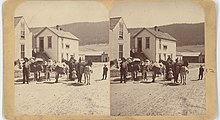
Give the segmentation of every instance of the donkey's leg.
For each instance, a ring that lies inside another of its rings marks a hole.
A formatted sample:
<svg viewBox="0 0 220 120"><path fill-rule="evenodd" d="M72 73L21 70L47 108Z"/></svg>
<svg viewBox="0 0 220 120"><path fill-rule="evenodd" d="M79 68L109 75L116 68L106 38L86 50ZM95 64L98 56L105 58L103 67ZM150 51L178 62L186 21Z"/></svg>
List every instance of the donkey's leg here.
<svg viewBox="0 0 220 120"><path fill-rule="evenodd" d="M88 74L88 83L90 86L90 74Z"/></svg>

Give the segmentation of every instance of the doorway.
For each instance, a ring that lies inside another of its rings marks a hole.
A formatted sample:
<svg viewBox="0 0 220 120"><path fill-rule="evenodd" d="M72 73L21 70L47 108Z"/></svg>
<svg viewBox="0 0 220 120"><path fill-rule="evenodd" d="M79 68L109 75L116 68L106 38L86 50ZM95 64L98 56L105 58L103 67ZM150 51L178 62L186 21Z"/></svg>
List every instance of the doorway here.
<svg viewBox="0 0 220 120"><path fill-rule="evenodd" d="M138 38L138 52L142 52L142 38Z"/></svg>
<svg viewBox="0 0 220 120"><path fill-rule="evenodd" d="M44 39L45 38L41 37L39 39L39 51L42 52L44 51Z"/></svg>

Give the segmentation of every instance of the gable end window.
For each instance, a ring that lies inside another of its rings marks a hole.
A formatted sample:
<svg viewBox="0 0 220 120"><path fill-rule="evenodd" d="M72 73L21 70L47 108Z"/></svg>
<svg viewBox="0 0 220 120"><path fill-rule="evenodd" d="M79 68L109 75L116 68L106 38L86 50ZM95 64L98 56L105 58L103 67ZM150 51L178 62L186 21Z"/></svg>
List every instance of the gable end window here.
<svg viewBox="0 0 220 120"><path fill-rule="evenodd" d="M123 23L119 23L119 38L120 40L123 39Z"/></svg>
<svg viewBox="0 0 220 120"><path fill-rule="evenodd" d="M22 40L25 39L25 25L22 21L21 23L21 38Z"/></svg>

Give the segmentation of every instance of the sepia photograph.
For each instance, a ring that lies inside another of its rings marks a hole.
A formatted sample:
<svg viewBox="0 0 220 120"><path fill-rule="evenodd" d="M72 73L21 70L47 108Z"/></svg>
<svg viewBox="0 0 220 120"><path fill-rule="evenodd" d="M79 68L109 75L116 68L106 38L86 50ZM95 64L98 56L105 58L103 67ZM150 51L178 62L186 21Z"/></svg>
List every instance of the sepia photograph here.
<svg viewBox="0 0 220 120"><path fill-rule="evenodd" d="M108 10L100 3L93 1L27 1L20 4L16 9L14 15L14 84L15 94L14 99L15 103L15 114L20 115L110 115L110 99L109 70L109 52L108 37L109 21Z"/></svg>
<svg viewBox="0 0 220 120"><path fill-rule="evenodd" d="M131 2L120 1L114 5L110 12L110 28L109 33L110 55L110 72L111 110L111 115L116 116L176 116L180 115L184 116L195 115L202 115L206 114L205 73L205 38L204 27L205 21L204 10L198 3L190 1L163 1L165 2L151 1Z"/></svg>
<svg viewBox="0 0 220 120"><path fill-rule="evenodd" d="M5 119L21 119L27 120L31 119L35 120L42 119L70 120L91 119L103 120L112 119L120 119L124 120L131 119L162 119L166 120L175 119L199 120L204 119L214 119L216 115L216 31L216 3L210 0L185 0L181 1L173 0L139 0L135 1L127 0L82 0L54 1L48 0L38 1L34 0L20 1L13 0L4 2L3 9L3 15L4 63L3 70L4 78L3 82L4 86L3 106Z"/></svg>

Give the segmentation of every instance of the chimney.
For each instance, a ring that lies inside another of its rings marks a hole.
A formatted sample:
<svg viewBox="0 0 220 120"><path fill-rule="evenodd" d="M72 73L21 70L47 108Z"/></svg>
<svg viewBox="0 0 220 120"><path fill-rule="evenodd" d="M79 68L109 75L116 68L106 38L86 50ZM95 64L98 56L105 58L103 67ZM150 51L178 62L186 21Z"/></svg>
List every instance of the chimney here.
<svg viewBox="0 0 220 120"><path fill-rule="evenodd" d="M56 29L59 30L61 30L61 27L58 25L56 25Z"/></svg>
<svg viewBox="0 0 220 120"><path fill-rule="evenodd" d="M158 27L156 25L154 28L155 31L158 31Z"/></svg>

